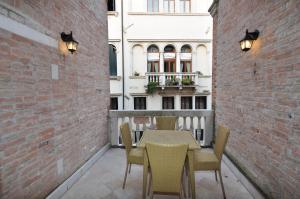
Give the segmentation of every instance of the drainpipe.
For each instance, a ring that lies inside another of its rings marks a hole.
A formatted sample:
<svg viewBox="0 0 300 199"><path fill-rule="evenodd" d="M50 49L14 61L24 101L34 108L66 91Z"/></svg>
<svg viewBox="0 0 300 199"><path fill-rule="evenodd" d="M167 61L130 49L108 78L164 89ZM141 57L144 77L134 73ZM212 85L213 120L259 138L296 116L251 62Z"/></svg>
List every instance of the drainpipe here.
<svg viewBox="0 0 300 199"><path fill-rule="evenodd" d="M122 46L122 96L123 108L124 111L125 107L125 84L124 86L125 80L125 75L124 68L125 70L124 63L124 23L123 16L124 18L123 11L123 0L121 0L121 32L122 40L121 38Z"/></svg>

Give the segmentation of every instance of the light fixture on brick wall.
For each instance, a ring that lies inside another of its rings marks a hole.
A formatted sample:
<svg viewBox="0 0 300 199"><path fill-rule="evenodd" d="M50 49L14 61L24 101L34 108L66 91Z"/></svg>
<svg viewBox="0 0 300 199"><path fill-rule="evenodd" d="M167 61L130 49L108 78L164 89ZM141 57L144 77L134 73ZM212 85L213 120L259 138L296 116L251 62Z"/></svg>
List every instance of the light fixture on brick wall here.
<svg viewBox="0 0 300 199"><path fill-rule="evenodd" d="M66 43L67 49L73 54L77 49L78 43L74 38L73 40L72 32L71 30L70 34L67 34L63 32L61 34L61 39Z"/></svg>
<svg viewBox="0 0 300 199"><path fill-rule="evenodd" d="M257 39L259 35L259 31L257 30L256 30L253 32L248 32L248 28L246 31L246 35L245 36L240 42L240 46L242 51L246 51L250 50L253 44L254 40L256 40Z"/></svg>

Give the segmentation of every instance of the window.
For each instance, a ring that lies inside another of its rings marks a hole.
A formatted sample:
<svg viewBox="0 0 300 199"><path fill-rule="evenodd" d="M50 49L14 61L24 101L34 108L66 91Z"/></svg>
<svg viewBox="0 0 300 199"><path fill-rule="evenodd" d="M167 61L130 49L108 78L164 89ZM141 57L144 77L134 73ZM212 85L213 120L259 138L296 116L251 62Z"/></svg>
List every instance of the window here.
<svg viewBox="0 0 300 199"><path fill-rule="evenodd" d="M173 45L168 45L164 48L164 52L167 53L175 53L176 51Z"/></svg>
<svg viewBox="0 0 300 199"><path fill-rule="evenodd" d="M170 45L167 45L164 49L164 72L176 72L176 58L175 54L176 50L175 50L174 46ZM168 79L173 78L175 77L173 76L167 76L166 78Z"/></svg>
<svg viewBox="0 0 300 199"><path fill-rule="evenodd" d="M174 97L163 97L162 100L162 109L174 109Z"/></svg>
<svg viewBox="0 0 300 199"><path fill-rule="evenodd" d="M207 97L205 96L199 96L195 97L195 109L207 109Z"/></svg>
<svg viewBox="0 0 300 199"><path fill-rule="evenodd" d="M109 60L110 72L110 76L117 76L117 60L116 51L116 47L110 44L109 47Z"/></svg>
<svg viewBox="0 0 300 199"><path fill-rule="evenodd" d="M191 47L188 45L183 45L181 48L181 53L191 53L192 51Z"/></svg>
<svg viewBox="0 0 300 199"><path fill-rule="evenodd" d="M110 99L110 109L113 110L118 110L118 98L116 97L114 97Z"/></svg>
<svg viewBox="0 0 300 199"><path fill-rule="evenodd" d="M164 12L174 13L175 9L175 0L164 0L163 3L164 8Z"/></svg>
<svg viewBox="0 0 300 199"><path fill-rule="evenodd" d="M146 110L146 97L134 97L134 110Z"/></svg>
<svg viewBox="0 0 300 199"><path fill-rule="evenodd" d="M189 0L180 0L180 12L183 13L189 13L191 9L191 1Z"/></svg>
<svg viewBox="0 0 300 199"><path fill-rule="evenodd" d="M110 11L115 11L115 0L107 0L107 10Z"/></svg>
<svg viewBox="0 0 300 199"><path fill-rule="evenodd" d="M192 72L191 63L191 61L181 61L181 72L189 73Z"/></svg>
<svg viewBox="0 0 300 199"><path fill-rule="evenodd" d="M190 97L181 97L181 109L192 109L192 97L188 96Z"/></svg>
<svg viewBox="0 0 300 199"><path fill-rule="evenodd" d="M152 72L154 73L159 72L159 50L157 46L155 45L150 45L147 49L147 72ZM155 75L149 75L149 82L159 82L159 76Z"/></svg>
<svg viewBox="0 0 300 199"><path fill-rule="evenodd" d="M159 53L159 50L157 46L155 45L150 45L147 50L148 53Z"/></svg>
<svg viewBox="0 0 300 199"><path fill-rule="evenodd" d="M159 10L159 0L148 0L148 12L158 12Z"/></svg>

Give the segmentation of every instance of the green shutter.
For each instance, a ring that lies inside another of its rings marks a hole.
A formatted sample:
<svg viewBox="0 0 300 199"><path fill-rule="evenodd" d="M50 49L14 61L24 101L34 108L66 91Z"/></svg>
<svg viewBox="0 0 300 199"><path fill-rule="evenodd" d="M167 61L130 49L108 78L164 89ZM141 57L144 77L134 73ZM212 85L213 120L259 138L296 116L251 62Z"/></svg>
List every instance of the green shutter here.
<svg viewBox="0 0 300 199"><path fill-rule="evenodd" d="M114 47L111 45L109 45L109 58L110 74L112 76L117 76L117 64L116 53Z"/></svg>

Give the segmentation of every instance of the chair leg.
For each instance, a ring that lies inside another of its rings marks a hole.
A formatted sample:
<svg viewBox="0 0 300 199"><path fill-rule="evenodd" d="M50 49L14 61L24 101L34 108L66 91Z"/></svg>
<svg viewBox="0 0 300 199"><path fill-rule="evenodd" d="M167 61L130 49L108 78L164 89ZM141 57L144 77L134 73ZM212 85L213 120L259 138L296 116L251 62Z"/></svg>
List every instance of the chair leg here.
<svg viewBox="0 0 300 199"><path fill-rule="evenodd" d="M224 187L221 173L221 169L218 170L218 171L220 179L221 187L222 188L223 198L226 199L226 197Z"/></svg>
<svg viewBox="0 0 300 199"><path fill-rule="evenodd" d="M126 180L127 176L128 168L128 164L127 162L126 171L125 169L125 174L123 184L123 190L125 187Z"/></svg>
<svg viewBox="0 0 300 199"><path fill-rule="evenodd" d="M148 187L148 191L147 195L151 194L150 193L151 186L152 180L152 175L150 174L149 182Z"/></svg>
<svg viewBox="0 0 300 199"><path fill-rule="evenodd" d="M182 183L181 187L182 189L181 190L183 191L183 195L185 199L186 197L185 185L184 178L184 171L182 174Z"/></svg>
<svg viewBox="0 0 300 199"><path fill-rule="evenodd" d="M131 171L131 162L129 165L129 174Z"/></svg>
<svg viewBox="0 0 300 199"><path fill-rule="evenodd" d="M217 175L217 171L215 169L215 178L216 182L218 182Z"/></svg>
<svg viewBox="0 0 300 199"><path fill-rule="evenodd" d="M153 199L154 198L154 194L152 190L150 196L150 199Z"/></svg>

